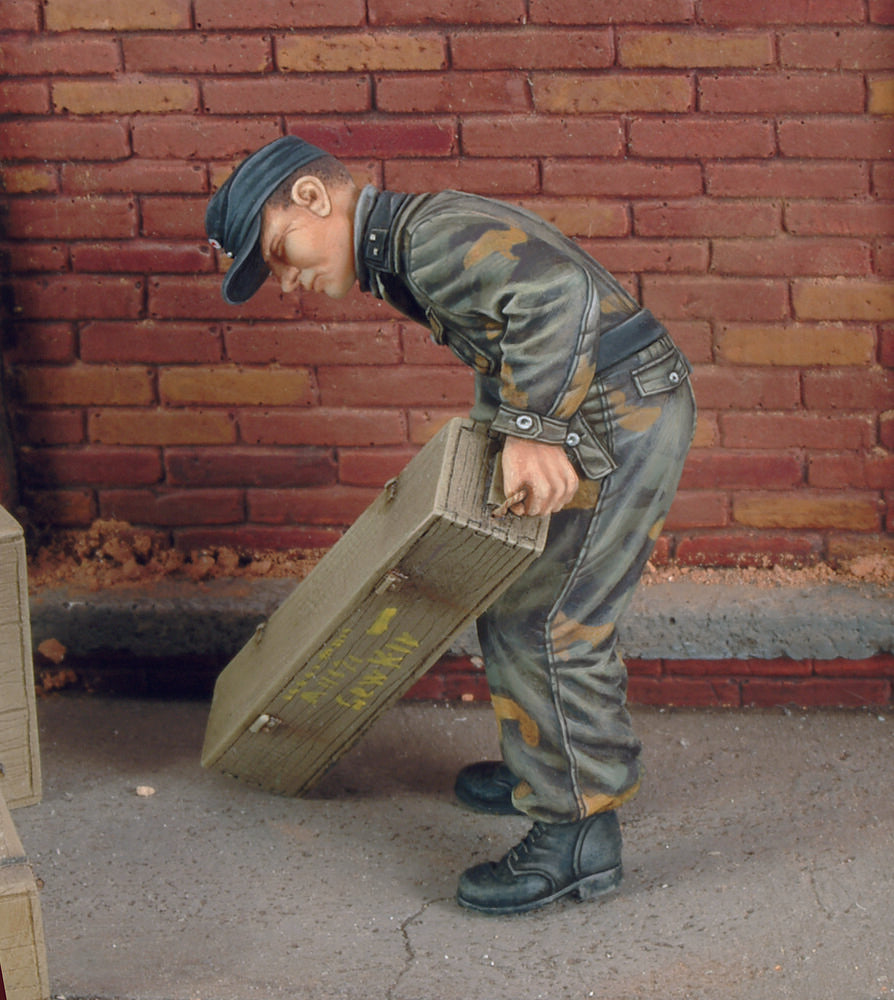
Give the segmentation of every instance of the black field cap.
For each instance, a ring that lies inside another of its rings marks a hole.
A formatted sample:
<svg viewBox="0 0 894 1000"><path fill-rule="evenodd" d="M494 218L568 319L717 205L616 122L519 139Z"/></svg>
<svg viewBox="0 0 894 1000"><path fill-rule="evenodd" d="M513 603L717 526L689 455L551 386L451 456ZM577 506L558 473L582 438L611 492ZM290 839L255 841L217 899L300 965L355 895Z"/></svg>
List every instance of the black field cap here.
<svg viewBox="0 0 894 1000"><path fill-rule="evenodd" d="M221 249L235 260L223 279L222 292L225 301L234 305L245 302L258 290L269 275L269 270L262 258L259 243L262 208L269 197L294 171L328 154L294 136L286 136L267 145L242 162L212 198L206 211L205 226L209 242L217 249Z"/></svg>

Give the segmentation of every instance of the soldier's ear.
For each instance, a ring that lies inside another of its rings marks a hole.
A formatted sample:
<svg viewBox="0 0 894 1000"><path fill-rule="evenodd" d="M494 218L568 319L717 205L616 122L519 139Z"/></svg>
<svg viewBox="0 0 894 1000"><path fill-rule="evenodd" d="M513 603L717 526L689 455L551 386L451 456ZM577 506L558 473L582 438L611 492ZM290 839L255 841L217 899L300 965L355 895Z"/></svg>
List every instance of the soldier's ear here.
<svg viewBox="0 0 894 1000"><path fill-rule="evenodd" d="M325 184L318 178L312 175L306 175L297 179L292 185L291 196L293 203L306 209L319 218L326 218L331 214L332 204L330 196Z"/></svg>

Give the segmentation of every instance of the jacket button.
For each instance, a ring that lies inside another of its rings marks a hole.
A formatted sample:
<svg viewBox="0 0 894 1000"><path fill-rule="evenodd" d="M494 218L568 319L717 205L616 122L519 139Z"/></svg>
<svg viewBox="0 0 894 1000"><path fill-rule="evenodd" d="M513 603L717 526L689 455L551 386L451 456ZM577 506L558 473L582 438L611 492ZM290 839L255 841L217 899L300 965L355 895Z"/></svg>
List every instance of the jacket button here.
<svg viewBox="0 0 894 1000"><path fill-rule="evenodd" d="M566 437L565 442L568 446L573 448L579 445L581 440L580 435L575 432L570 432Z"/></svg>
<svg viewBox="0 0 894 1000"><path fill-rule="evenodd" d="M515 422L517 429L524 431L528 431L532 429L534 425L534 419L529 415L523 414L516 417Z"/></svg>
<svg viewBox="0 0 894 1000"><path fill-rule="evenodd" d="M680 375L675 371L671 371L668 376L669 381L673 384L679 383L680 379Z"/></svg>

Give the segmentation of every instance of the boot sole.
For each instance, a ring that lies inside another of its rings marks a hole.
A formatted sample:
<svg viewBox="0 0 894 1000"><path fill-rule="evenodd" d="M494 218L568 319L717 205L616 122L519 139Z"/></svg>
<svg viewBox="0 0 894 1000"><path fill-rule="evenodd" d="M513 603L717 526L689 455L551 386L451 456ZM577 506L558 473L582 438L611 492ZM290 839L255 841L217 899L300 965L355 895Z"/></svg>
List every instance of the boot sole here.
<svg viewBox="0 0 894 1000"><path fill-rule="evenodd" d="M539 898L529 902L510 906L488 907L465 899L458 894L456 898L459 905L465 908L489 915L508 915L524 913L542 907L572 894L581 902L593 901L617 890L623 878L622 865L614 868L587 876L546 897Z"/></svg>

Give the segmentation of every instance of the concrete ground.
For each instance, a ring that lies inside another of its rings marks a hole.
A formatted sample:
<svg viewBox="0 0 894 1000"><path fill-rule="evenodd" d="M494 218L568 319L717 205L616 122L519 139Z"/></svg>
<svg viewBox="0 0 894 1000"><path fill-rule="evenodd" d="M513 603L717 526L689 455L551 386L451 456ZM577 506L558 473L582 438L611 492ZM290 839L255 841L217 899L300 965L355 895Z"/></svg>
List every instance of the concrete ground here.
<svg viewBox="0 0 894 1000"><path fill-rule="evenodd" d="M462 764L497 753L495 725L486 706L403 703L389 711L309 798L284 800L200 769L198 761L208 709L204 702L117 700L62 693L40 701L44 802L15 812L15 821L40 880L53 995L71 1000L572 1000L875 1000L894 995L894 797L891 793L894 719L871 711L833 712L635 710L649 774L643 790L623 811L626 877L620 893L596 904L563 903L519 918L490 918L460 910L453 901L457 873L472 862L498 857L528 830L525 819L484 817L462 810L451 797L453 775Z"/></svg>

